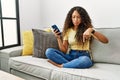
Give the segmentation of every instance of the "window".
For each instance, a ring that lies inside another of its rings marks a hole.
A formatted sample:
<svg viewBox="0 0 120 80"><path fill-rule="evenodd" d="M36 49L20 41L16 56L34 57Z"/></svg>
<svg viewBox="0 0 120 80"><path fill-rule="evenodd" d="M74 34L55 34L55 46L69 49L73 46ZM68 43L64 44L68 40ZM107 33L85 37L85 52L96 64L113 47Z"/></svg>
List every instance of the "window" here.
<svg viewBox="0 0 120 80"><path fill-rule="evenodd" d="M0 49L8 48L11 47L20 45L20 33L19 18L19 7L18 0L0 0Z"/></svg>

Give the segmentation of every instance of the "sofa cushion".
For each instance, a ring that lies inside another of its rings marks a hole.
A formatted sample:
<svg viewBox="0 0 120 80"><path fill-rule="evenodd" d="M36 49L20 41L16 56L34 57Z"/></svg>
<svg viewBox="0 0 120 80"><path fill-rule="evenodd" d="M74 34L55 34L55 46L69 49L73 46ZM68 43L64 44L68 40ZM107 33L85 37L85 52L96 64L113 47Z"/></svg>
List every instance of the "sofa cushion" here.
<svg viewBox="0 0 120 80"><path fill-rule="evenodd" d="M96 63L94 66L89 69L68 69L70 68L55 69L53 70L51 76L51 80L119 80L120 78L119 74L120 76L120 65L108 64L100 63Z"/></svg>
<svg viewBox="0 0 120 80"><path fill-rule="evenodd" d="M48 32L38 29L32 29L34 37L34 51L33 56L36 57L46 58L45 53L46 49L49 48L53 48L58 49L58 44L56 39L53 33L52 32Z"/></svg>
<svg viewBox="0 0 120 80"><path fill-rule="evenodd" d="M29 31L24 31L22 34L22 39L23 37L22 41L23 39L23 48L22 55L24 56L28 55L32 55L33 53L33 34L31 30L27 30Z"/></svg>
<svg viewBox="0 0 120 80"><path fill-rule="evenodd" d="M96 63L89 69L90 68L86 69L82 69L66 68L59 68L51 64L46 60L48 59L37 58L30 56L21 56L17 57L14 57L10 58L9 62L10 66L11 69L20 71L21 72L31 75L41 78L49 80L119 80L120 78L120 65L111 64L101 63Z"/></svg>
<svg viewBox="0 0 120 80"><path fill-rule="evenodd" d="M25 73L36 77L42 78L47 80L51 80L49 79L51 74L52 68L55 68L57 66L54 66L46 61L48 60L46 59L38 58L30 56L20 56L18 57L14 57L10 58L9 63L11 70L14 69L12 70L17 70L17 71Z"/></svg>
<svg viewBox="0 0 120 80"><path fill-rule="evenodd" d="M99 28L95 30L98 31L102 33L109 39L109 43L108 44L104 44L94 39L92 43L92 47L91 45L93 57L94 62L102 62L113 63L120 64L120 43L119 45L120 39L120 34L119 36L120 32L120 28Z"/></svg>

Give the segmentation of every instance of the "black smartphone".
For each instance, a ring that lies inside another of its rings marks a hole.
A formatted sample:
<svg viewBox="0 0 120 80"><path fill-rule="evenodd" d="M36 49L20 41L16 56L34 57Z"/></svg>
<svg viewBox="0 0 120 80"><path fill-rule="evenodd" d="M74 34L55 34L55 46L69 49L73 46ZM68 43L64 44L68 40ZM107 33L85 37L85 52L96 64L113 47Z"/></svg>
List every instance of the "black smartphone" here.
<svg viewBox="0 0 120 80"><path fill-rule="evenodd" d="M51 26L53 30L57 30L57 32L60 32L59 36L61 33L58 27L56 26L58 25L53 25Z"/></svg>

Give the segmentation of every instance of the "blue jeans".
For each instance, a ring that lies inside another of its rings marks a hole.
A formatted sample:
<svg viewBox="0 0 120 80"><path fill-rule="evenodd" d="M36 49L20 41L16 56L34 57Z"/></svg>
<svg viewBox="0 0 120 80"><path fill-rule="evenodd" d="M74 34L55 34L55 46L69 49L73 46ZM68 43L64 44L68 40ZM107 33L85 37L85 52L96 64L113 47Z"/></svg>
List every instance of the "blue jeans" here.
<svg viewBox="0 0 120 80"><path fill-rule="evenodd" d="M70 50L69 54L66 54L56 49L50 48L49 47L46 51L46 53L45 53L47 58L58 64L63 64L63 67L66 68L88 68L92 66L93 64L91 59L90 58L89 52L87 51L82 51L74 50Z"/></svg>

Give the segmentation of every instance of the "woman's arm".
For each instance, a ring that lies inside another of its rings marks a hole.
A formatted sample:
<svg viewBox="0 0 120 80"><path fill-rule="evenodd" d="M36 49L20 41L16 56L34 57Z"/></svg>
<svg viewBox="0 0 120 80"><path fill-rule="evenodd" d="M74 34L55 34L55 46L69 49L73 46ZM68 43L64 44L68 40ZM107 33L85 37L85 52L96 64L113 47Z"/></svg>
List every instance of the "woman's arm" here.
<svg viewBox="0 0 120 80"><path fill-rule="evenodd" d="M99 32L95 31L96 32L92 33L92 36L96 39L103 43L108 43L109 41L106 36L105 36Z"/></svg>
<svg viewBox="0 0 120 80"><path fill-rule="evenodd" d="M91 35L96 39L103 43L108 43L109 41L106 36L99 32L93 30L95 29L91 28L88 28L83 34L83 41L85 41L85 39L90 39L88 38L92 36Z"/></svg>
<svg viewBox="0 0 120 80"><path fill-rule="evenodd" d="M62 52L66 53L68 48L68 40L63 40L62 42L61 36L60 34L59 36L60 32L54 31L55 37L56 37L58 42L59 48Z"/></svg>
<svg viewBox="0 0 120 80"><path fill-rule="evenodd" d="M68 41L66 40L65 39L62 43L62 40L58 38L57 37L59 48L62 52L66 53L68 48Z"/></svg>

